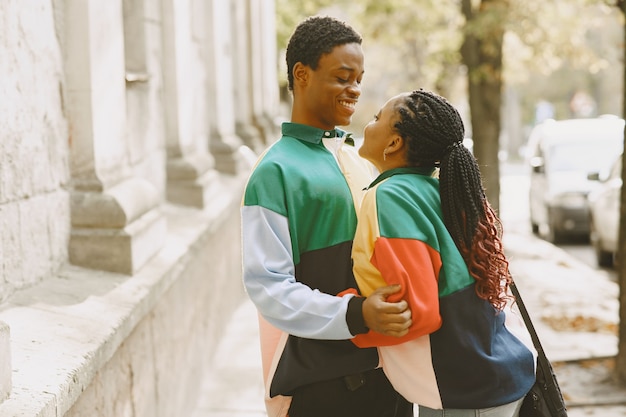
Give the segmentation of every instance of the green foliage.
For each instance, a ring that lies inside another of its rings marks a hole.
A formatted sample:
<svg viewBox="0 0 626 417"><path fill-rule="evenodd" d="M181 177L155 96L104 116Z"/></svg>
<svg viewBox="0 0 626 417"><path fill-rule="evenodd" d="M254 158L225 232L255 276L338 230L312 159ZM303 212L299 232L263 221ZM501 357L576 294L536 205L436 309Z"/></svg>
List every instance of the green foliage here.
<svg viewBox="0 0 626 417"><path fill-rule="evenodd" d="M364 47L372 50L385 49L385 60L380 62L371 61L367 64L373 73L379 72L377 65L387 65L385 70L390 80L408 80L414 86L433 87L438 84L444 86L450 82L450 76L456 73L459 61L458 52L462 39L460 29L463 22L458 9L457 0L366 0L358 1L336 0L276 0L278 36L278 50L284 49L290 35L297 24L307 16L320 13L334 15L347 21L364 36ZM388 90L401 91L402 87L392 81Z"/></svg>
<svg viewBox="0 0 626 417"><path fill-rule="evenodd" d="M512 11L512 18L509 24L507 42L512 42L516 47L524 49L521 54L507 54L507 67L516 72L522 66L528 69L537 71L547 75L566 65L577 67L589 67L598 57L588 43L588 36L591 31L595 30L603 25L602 15L607 13L607 9L597 2L591 2L587 0L567 0L569 1L545 2L532 1L520 2L515 2Z"/></svg>
<svg viewBox="0 0 626 417"><path fill-rule="evenodd" d="M597 61L603 59L589 46L589 33L602 28L605 23L605 18L621 0L555 0L547 2L542 0L508 1L468 1L474 13L480 12L476 19L465 21L459 6L459 0L364 0L360 1L334 0L276 0L278 49L283 49L295 26L307 16L327 12L343 16L364 35L366 45L379 44L397 56L397 61L410 75L421 83L432 85L438 82L437 78L445 72L444 67L458 65L460 58L458 53L464 33L480 39L496 36L492 31L504 27L506 31L504 49L506 78L515 81L526 81L518 75L534 71L547 75L566 65L577 68L587 68L599 65Z"/></svg>
<svg viewBox="0 0 626 417"><path fill-rule="evenodd" d="M466 35L478 38L488 38L499 34L492 31L504 28L503 49L503 73L496 73L488 66L480 66L473 77L490 77L501 76L507 88L520 88L526 123L532 118L534 105L539 98L545 98L567 112L567 101L576 88L594 92L606 89L598 87L599 79L613 79L614 85L622 76L612 72L622 65L623 43L618 20L625 18L617 7L618 0L317 0L276 0L278 49L282 51L295 26L305 17L319 13L334 15L347 21L363 34L366 57L366 75L364 81L364 93L379 105L391 95L401 91L422 87L435 90L457 102L462 102L466 93L464 85L466 76L465 68L461 62L461 46ZM483 54L497 56L498 43L484 45ZM466 19L461 5L469 7L471 12L479 16L475 19ZM601 112L616 112L610 99ZM362 109L369 114L377 112L377 107ZM367 107L365 96L359 108ZM361 117L357 111L356 122ZM487 4L494 7L485 10Z"/></svg>
<svg viewBox="0 0 626 417"><path fill-rule="evenodd" d="M458 53L462 40L461 28L463 23L457 4L458 0L396 0L384 2L373 0L360 2L362 4L360 12L356 16L363 29L363 33L369 43L380 43L386 46L388 61L394 64L389 70L391 76L404 78L415 86L444 89L443 94L447 93L447 87L452 81L449 77L456 75L459 61Z"/></svg>
<svg viewBox="0 0 626 417"><path fill-rule="evenodd" d="M276 20L277 32L277 45L279 50L286 48L288 40L296 26L307 17L324 13L319 13L332 5L339 5L346 4L346 1L338 0L276 0L277 22Z"/></svg>
<svg viewBox="0 0 626 417"><path fill-rule="evenodd" d="M317 15L331 15L341 19L341 9L350 3L346 0L275 0L276 4L276 33L277 49L280 55L278 59L280 67L279 76L279 82L284 93L287 88L286 66L284 62L284 53L289 39L298 24L307 17Z"/></svg>

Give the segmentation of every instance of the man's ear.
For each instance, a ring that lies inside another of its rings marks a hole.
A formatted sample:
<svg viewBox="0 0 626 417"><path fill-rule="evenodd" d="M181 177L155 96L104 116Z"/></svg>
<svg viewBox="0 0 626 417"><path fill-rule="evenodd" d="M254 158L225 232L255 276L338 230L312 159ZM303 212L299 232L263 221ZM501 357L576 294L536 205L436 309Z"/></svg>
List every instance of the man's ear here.
<svg viewBox="0 0 626 417"><path fill-rule="evenodd" d="M309 72L310 68L298 61L293 68L293 74L294 82L302 86L307 85L309 78Z"/></svg>

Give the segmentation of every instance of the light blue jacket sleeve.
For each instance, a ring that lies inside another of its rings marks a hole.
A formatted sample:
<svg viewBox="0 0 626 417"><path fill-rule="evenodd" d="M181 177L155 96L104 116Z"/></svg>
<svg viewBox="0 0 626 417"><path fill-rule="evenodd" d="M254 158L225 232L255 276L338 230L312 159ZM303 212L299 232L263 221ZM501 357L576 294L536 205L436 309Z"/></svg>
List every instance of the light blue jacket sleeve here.
<svg viewBox="0 0 626 417"><path fill-rule="evenodd" d="M296 281L292 250L287 218L261 206L243 206L241 210L242 220L242 240L243 280L246 291L262 316L271 324L281 330L293 335L306 338L332 340L340 340L353 338L346 322L346 313L351 294L341 297L323 293Z"/></svg>

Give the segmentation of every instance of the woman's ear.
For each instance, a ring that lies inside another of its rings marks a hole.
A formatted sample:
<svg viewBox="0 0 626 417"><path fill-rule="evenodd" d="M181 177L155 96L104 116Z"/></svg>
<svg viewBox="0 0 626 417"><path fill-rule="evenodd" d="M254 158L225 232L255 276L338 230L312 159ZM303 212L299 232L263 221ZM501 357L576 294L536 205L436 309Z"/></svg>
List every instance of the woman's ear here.
<svg viewBox="0 0 626 417"><path fill-rule="evenodd" d="M309 67L305 65L298 61L293 68L293 74L294 82L302 86L306 85L308 83L309 73Z"/></svg>
<svg viewBox="0 0 626 417"><path fill-rule="evenodd" d="M393 136L388 144L387 149L388 149L388 153L396 152L402 149L404 145L404 140L401 136L397 134Z"/></svg>

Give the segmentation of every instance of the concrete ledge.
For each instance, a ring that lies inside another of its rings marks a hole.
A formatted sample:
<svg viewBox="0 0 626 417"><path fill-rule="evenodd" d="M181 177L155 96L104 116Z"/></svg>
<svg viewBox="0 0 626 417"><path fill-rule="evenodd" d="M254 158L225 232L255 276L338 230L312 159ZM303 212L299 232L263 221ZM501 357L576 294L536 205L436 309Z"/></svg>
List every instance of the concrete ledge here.
<svg viewBox="0 0 626 417"><path fill-rule="evenodd" d="M162 250L133 276L90 270L70 265L35 287L18 292L0 307L0 319L11 327L13 389L9 398L0 405L0 415L4 417L97 416L173 417L187 415L195 403L205 373L210 370L213 354L223 330L222 322L245 299L241 282L239 212L244 177L223 176L220 180L225 190L204 210L166 205L161 208L168 221L167 239Z"/></svg>

